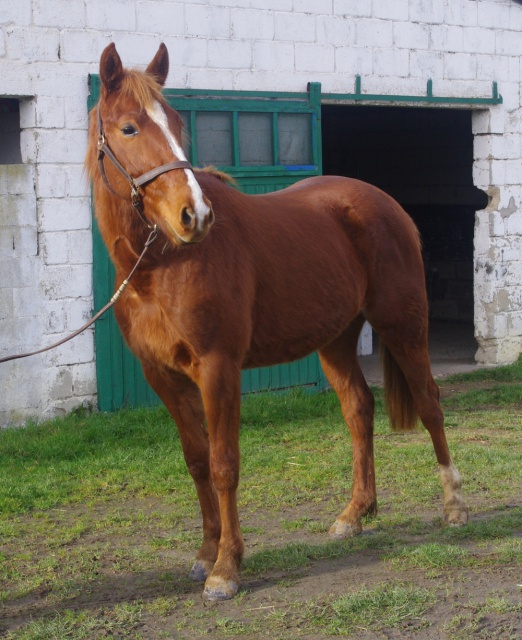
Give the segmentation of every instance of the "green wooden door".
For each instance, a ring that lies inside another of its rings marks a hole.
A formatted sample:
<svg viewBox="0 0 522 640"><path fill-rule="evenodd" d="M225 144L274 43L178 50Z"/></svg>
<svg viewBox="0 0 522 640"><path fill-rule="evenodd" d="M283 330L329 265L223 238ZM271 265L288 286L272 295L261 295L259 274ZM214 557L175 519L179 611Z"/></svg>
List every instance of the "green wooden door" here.
<svg viewBox="0 0 522 640"><path fill-rule="evenodd" d="M308 93L227 92L166 89L164 93L168 103L180 113L185 122L187 155L194 166L215 166L233 176L242 190L253 194L264 193L284 188L303 178L321 174L320 85L311 82ZM99 408L103 411L115 410L123 406L144 406L156 404L159 400L143 378L140 364L125 345L113 316L110 312L96 324L96 358ZM318 390L325 387L325 379L316 353L302 360L286 365L243 371L242 392L246 393L303 386ZM93 244L94 264L93 273L95 310L100 309L113 294L114 270L94 221L93 226ZM94 75L90 77L89 109L95 105L99 96L99 77Z"/></svg>

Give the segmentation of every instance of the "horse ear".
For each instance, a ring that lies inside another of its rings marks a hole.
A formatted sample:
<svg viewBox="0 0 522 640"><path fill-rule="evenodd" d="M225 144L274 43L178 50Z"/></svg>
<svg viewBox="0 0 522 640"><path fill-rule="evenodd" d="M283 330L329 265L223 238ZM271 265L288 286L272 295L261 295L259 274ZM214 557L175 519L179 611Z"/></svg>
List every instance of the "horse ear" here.
<svg viewBox="0 0 522 640"><path fill-rule="evenodd" d="M161 86L164 86L169 70L169 57L167 48L164 43L161 43L157 52L154 58L148 66L146 70L147 73L153 75Z"/></svg>
<svg viewBox="0 0 522 640"><path fill-rule="evenodd" d="M120 57L116 50L115 44L111 43L103 51L100 62L100 76L102 84L107 91L110 92L117 90L121 83L124 75L122 62Z"/></svg>

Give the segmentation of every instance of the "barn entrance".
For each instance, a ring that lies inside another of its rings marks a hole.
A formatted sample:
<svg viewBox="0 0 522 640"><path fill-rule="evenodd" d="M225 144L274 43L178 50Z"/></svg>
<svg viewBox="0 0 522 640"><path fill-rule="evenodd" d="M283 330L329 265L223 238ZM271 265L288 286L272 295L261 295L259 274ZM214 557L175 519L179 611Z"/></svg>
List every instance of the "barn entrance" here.
<svg viewBox="0 0 522 640"><path fill-rule="evenodd" d="M454 327L474 348L473 247L475 211L487 206L487 195L474 186L472 177L473 153L472 110L400 107L335 105L322 105L323 173L357 178L378 186L396 199L414 219L422 235L427 287L430 306L430 323L439 334Z"/></svg>

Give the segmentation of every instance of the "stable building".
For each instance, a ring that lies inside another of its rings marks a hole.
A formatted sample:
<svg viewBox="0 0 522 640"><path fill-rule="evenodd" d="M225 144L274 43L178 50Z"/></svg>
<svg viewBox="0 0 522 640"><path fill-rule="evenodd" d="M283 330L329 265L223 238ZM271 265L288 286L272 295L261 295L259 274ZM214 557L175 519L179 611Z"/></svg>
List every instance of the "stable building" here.
<svg viewBox="0 0 522 640"><path fill-rule="evenodd" d="M38 3L22 0L15 6L4 6L0 15L0 356L29 351L60 339L80 326L113 295L113 270L92 218L90 190L83 173L88 114L99 96L98 60L104 47L114 40L126 66L146 66L162 41L169 47L171 66L165 97L182 115L187 133L187 153L194 166L216 165L232 175L246 192L259 193L282 188L311 175L336 174L359 178L378 186L398 200L416 222L422 234L431 321L461 324L477 342L476 361L487 365L513 362L522 351L522 109L521 104L522 4L513 0L373 0L237 0L196 2L99 0ZM0 425L18 424L30 417L50 417L86 404L105 410L156 402L110 315L88 331L55 351L0 365ZM320 389L325 383L316 355L294 364L244 373L244 392L304 385ZM359 347L362 354L371 351L371 328L366 328Z"/></svg>

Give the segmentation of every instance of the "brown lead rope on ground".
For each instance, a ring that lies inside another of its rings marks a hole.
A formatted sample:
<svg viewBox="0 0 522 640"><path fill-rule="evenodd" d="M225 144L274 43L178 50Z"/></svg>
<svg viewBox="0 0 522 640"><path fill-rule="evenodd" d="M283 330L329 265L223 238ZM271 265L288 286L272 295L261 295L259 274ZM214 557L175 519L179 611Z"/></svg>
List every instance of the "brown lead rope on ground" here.
<svg viewBox="0 0 522 640"><path fill-rule="evenodd" d="M142 252L133 268L127 277L123 282L107 304L92 317L88 322L68 336L53 344L35 351L16 355L7 356L0 358L0 363L6 362L39 354L57 347L71 340L91 326L114 305L129 283L132 277L146 253L149 247L157 236L157 228L155 224L146 241Z"/></svg>

